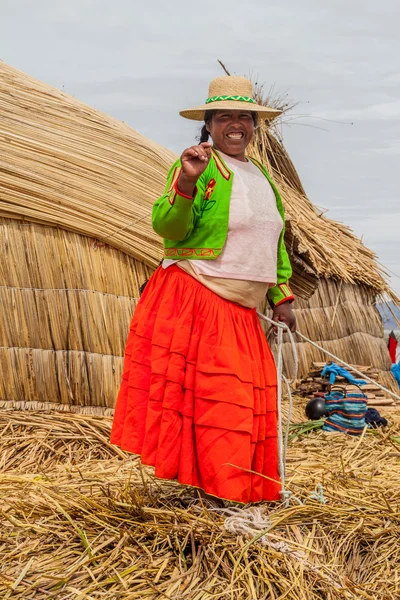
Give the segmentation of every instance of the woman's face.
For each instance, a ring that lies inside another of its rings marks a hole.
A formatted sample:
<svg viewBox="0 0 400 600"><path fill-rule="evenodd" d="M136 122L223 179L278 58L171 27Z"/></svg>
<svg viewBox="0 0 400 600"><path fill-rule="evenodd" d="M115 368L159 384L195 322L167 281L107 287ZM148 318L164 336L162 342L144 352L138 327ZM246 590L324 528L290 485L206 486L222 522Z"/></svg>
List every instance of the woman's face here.
<svg viewBox="0 0 400 600"><path fill-rule="evenodd" d="M213 116L210 122L205 124L212 138L215 148L230 156L237 158L239 160L245 160L245 150L252 138L254 131L254 123L251 111L225 110L217 110Z"/></svg>

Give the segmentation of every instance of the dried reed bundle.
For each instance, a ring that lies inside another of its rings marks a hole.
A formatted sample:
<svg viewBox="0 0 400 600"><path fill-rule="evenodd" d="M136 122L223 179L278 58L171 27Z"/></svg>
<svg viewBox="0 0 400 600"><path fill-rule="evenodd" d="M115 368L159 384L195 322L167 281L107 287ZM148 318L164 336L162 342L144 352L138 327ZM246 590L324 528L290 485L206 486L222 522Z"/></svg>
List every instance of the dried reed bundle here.
<svg viewBox="0 0 400 600"><path fill-rule="evenodd" d="M313 431L300 435L307 427L295 426L288 459L289 487L304 504L266 505L264 517L270 522L263 541L230 534L224 528L225 514L210 508L194 498L194 492L175 483L154 480L150 469L141 469L136 458L124 454L107 442L111 419L60 414L7 412L0 412L0 483L2 493L0 547L0 593L3 598L44 600L50 598L59 600L145 598L152 599L224 600L257 598L290 600L397 599L400 592L400 551L398 543L400 532L400 424L398 417L388 431L370 433L362 439ZM297 404L296 417L302 419L302 405Z"/></svg>

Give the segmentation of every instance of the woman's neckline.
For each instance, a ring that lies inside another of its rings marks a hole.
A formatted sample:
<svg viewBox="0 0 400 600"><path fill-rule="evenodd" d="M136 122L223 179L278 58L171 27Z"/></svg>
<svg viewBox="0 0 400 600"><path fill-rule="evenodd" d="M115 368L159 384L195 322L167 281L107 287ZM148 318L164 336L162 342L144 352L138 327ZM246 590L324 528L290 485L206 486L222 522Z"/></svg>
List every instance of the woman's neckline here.
<svg viewBox="0 0 400 600"><path fill-rule="evenodd" d="M222 151L216 149L218 153L222 155L225 159L226 160L231 160L242 165L249 164L251 161L245 155L245 161L240 160L232 156L228 155Z"/></svg>

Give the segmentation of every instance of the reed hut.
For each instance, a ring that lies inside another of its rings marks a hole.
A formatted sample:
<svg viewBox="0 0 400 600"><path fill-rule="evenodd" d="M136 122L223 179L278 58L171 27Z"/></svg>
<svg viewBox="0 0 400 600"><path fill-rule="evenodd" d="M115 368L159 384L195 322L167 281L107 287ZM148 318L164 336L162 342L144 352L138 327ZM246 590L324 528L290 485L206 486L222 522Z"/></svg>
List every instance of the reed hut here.
<svg viewBox="0 0 400 600"><path fill-rule="evenodd" d="M29 409L53 408L98 414L111 414L122 371L124 343L141 284L158 264L161 254L161 244L151 227L151 206L162 191L167 170L175 158L174 153L143 137L124 124L89 107L71 97L0 62L0 312L0 406ZM273 128L261 129L253 153L267 163L283 195L288 216L287 243L294 269L292 285L298 297L296 308L300 331L353 364L371 364L382 370L382 381L393 387L388 354L383 335L383 326L375 305L376 298L387 295L398 304L398 299L390 290L374 255L344 225L331 221L315 208L307 198L292 164ZM325 360L319 352L299 344L301 374L306 374L313 360Z"/></svg>

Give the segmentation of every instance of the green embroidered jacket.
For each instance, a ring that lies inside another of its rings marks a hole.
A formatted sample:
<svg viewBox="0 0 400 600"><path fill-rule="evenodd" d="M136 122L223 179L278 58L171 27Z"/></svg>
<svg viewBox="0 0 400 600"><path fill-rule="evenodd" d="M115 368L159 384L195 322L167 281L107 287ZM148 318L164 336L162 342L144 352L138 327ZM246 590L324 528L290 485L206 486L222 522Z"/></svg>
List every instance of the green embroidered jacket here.
<svg viewBox="0 0 400 600"><path fill-rule="evenodd" d="M164 257L170 259L215 260L222 252L228 233L230 199L234 174L226 165L217 151L213 149L211 158L207 167L198 180L193 199L180 193L177 184L181 169L181 160L176 161L169 172L164 194L154 203L152 221L154 231L164 238ZM268 289L268 298L275 306L286 301L292 301L294 297L287 284L292 274L292 270L284 241L284 226L278 244L277 271L277 285ZM269 181L275 193L277 208L284 222L284 210L280 194L265 167L255 160L251 159Z"/></svg>

